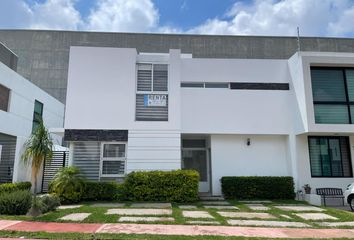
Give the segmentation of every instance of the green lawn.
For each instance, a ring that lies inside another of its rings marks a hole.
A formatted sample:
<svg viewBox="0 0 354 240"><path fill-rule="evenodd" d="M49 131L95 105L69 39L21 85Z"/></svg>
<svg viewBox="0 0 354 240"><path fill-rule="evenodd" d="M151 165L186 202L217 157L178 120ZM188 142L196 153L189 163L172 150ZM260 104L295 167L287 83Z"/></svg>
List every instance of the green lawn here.
<svg viewBox="0 0 354 240"><path fill-rule="evenodd" d="M74 240L78 239L87 240L110 239L123 240L249 240L247 239L254 240L258 240L273 239L271 238L259 238L237 237L232 237L210 236L170 236L152 235L140 234L142 235L130 234L94 234L72 233L54 233L38 232L34 233L26 232L4 231L0 231L0 237L18 238L21 237L27 238L46 239L69 239ZM284 239L276 238L279 240L286 240ZM335 240L341 240L339 237Z"/></svg>
<svg viewBox="0 0 354 240"><path fill-rule="evenodd" d="M90 206L90 203L83 203L82 207L75 209L57 210L34 218L26 216L0 216L0 219L25 220L30 221L59 222L69 222L58 219L70 213L81 213L79 212L91 213L91 215L82 222L85 223L117 223L120 216L116 215L106 215L107 207L94 207ZM274 215L277 219L266 219L264 220L279 221L301 222L309 224L313 228L324 228L312 221L306 221L293 214L297 212L284 211L276 208L274 208L274 205L283 204L306 204L305 202L295 201L275 201L271 203L264 203L264 205L270 207L270 210L266 211L255 211L250 209L244 204L238 201L228 201L233 205L239 208L238 212L266 212ZM354 221L354 214L350 212L331 208L327 208L321 207L325 209L324 213L325 213L338 218L338 220L325 220L326 222L332 221L336 222L341 221ZM188 224L186 220L206 220L204 219L187 219L182 216L182 212L183 210L178 207L178 204L173 204L172 208L173 212L172 217L176 220L173 222L158 222L161 224ZM234 210L228 210L206 209L199 203L190 203L197 206L197 209L190 209L193 210L201 210L209 212L215 219L212 221L217 221L222 225L228 225L227 219L219 215L216 211L236 211ZM290 219L285 218L282 214L290 217ZM129 202L125 208L129 208L130 203Z"/></svg>

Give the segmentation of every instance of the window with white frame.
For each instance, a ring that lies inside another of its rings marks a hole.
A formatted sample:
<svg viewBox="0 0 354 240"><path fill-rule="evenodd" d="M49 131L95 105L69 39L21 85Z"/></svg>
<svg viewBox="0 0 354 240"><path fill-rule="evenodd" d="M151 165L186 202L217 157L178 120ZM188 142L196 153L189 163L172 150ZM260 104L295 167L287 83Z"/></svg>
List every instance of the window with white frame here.
<svg viewBox="0 0 354 240"><path fill-rule="evenodd" d="M112 143L102 143L101 148L101 168L100 173L101 177L113 177L122 176L125 174L126 156L126 143L119 143L116 142Z"/></svg>
<svg viewBox="0 0 354 240"><path fill-rule="evenodd" d="M168 121L168 64L160 64L138 63L137 66L137 77L136 100L136 121Z"/></svg>

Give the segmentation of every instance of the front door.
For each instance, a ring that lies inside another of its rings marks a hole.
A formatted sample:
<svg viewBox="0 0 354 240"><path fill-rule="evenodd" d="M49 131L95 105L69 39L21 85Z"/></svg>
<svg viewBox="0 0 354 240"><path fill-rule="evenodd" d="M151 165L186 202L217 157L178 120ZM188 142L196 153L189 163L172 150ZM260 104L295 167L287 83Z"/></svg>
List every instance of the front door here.
<svg viewBox="0 0 354 240"><path fill-rule="evenodd" d="M209 164L208 157L208 151L206 147L205 139L189 139L182 141L182 169L190 169L198 171L200 176L199 187L199 192L209 192L210 190Z"/></svg>

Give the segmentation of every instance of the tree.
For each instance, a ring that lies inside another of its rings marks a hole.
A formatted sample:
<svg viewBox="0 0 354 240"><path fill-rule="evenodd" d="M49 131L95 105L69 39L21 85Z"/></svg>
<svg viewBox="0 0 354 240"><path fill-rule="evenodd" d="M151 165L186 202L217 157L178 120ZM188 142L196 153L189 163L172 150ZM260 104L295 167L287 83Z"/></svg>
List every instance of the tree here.
<svg viewBox="0 0 354 240"><path fill-rule="evenodd" d="M31 179L34 187L34 194L38 193L37 192L37 182L38 174L46 158L49 162L51 160L53 153L53 142L48 130L47 130L42 121L40 123L35 131L24 144L24 152L22 156L22 159L25 164L31 163L32 171Z"/></svg>

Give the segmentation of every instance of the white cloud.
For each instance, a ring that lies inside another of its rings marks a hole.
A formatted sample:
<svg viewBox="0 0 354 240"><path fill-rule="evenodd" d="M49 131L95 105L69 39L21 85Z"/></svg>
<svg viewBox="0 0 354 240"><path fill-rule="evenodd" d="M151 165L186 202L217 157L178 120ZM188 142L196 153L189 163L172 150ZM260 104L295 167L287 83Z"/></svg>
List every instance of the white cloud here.
<svg viewBox="0 0 354 240"><path fill-rule="evenodd" d="M32 19L31 23L29 27L35 29L61 29L74 30L78 29L82 22L80 14L74 7L75 0L48 0L42 4L36 3L32 8Z"/></svg>
<svg viewBox="0 0 354 240"><path fill-rule="evenodd" d="M222 17L210 18L200 25L186 31L184 33L217 34L244 35L296 35L296 27L300 26L300 35L305 36L354 36L354 0L253 0L249 2L243 2L236 0L234 4ZM159 20L159 12L152 0L96 0L96 4L91 8L87 17L82 16L76 6L76 2L85 0L46 0L42 1L36 0L1 0L0 15L0 28L23 28L77 30L137 32L181 33L183 26L169 25L160 25ZM186 8L186 1L183 1L180 11Z"/></svg>
<svg viewBox="0 0 354 240"><path fill-rule="evenodd" d="M353 34L354 10L352 1L348 0L283 0L279 1L273 0L256 0L248 4L244 4L240 2L235 3L233 7L226 14L224 18L216 18L207 20L205 23L190 30L189 33L218 34L260 35L295 35L297 26L299 26L302 35L311 36L331 36L347 34L349 33Z"/></svg>
<svg viewBox="0 0 354 240"><path fill-rule="evenodd" d="M354 33L354 6L352 6L352 7L345 10L335 22L330 22L328 28L328 32L334 35L335 36L349 36L353 37Z"/></svg>
<svg viewBox="0 0 354 240"><path fill-rule="evenodd" d="M115 31L130 32L134 31L139 32L143 32L150 31L157 27L159 19L158 11L155 7L151 0L132 0L128 1L124 0L99 0L97 5L91 12L88 18L88 24L86 28L90 30L109 31Z"/></svg>
<svg viewBox="0 0 354 240"><path fill-rule="evenodd" d="M16 0L2 0L1 2L0 13L0 28L24 28L28 27L28 24L31 19L32 14L31 10L25 2Z"/></svg>
<svg viewBox="0 0 354 240"><path fill-rule="evenodd" d="M0 28L19 28L42 29L60 29L77 30L82 23L80 14L74 7L75 0L48 0L42 3L35 2L34 4L30 5L23 0L1 0L0 17Z"/></svg>

